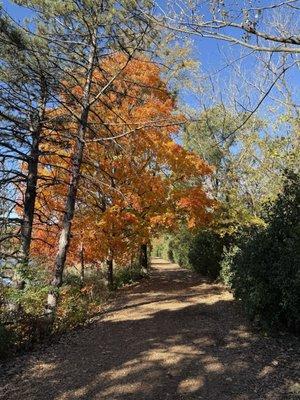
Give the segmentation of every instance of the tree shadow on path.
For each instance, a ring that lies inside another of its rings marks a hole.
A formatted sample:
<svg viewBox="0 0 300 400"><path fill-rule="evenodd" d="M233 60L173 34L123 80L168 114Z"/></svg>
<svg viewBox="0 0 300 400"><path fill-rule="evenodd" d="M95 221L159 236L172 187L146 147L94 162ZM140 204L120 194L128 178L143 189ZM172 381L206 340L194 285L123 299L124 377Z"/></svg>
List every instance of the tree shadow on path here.
<svg viewBox="0 0 300 400"><path fill-rule="evenodd" d="M161 262L156 264L149 280L131 288L124 289L116 303L116 308L88 327L67 335L58 343L25 359L22 370L3 386L2 398L32 400L45 399L88 399L115 400L124 399L141 400L194 399L217 400L254 400L262 399L279 400L296 399L298 395L291 393L297 378L295 341L263 338L250 330L230 294L221 285L211 285L192 273Z"/></svg>

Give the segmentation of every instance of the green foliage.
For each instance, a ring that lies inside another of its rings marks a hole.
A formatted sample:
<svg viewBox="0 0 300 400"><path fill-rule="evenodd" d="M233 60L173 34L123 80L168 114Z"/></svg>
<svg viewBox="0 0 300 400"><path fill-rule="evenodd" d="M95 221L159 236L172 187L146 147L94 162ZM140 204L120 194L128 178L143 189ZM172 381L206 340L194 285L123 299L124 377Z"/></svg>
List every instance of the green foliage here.
<svg viewBox="0 0 300 400"><path fill-rule="evenodd" d="M28 347L33 343L42 339L45 334L43 316L45 306L49 287L47 284L47 274L43 273L43 268L35 266L31 281L29 274L26 276L27 282L25 289L21 291L11 287L0 286L0 358L10 355L14 351L20 348ZM68 270L64 278L64 283L60 290L60 300L58 306L54 327L54 332L63 332L83 323L97 313L100 309L101 304L108 298L109 292L106 283L106 275L102 269L93 270L86 267L86 275L83 282L76 270ZM132 266L127 268L116 268L114 284L116 289L126 284L132 283L146 276L146 275L136 263ZM8 304L12 304L20 306L17 310L10 311Z"/></svg>
<svg viewBox="0 0 300 400"><path fill-rule="evenodd" d="M268 201L274 201L283 186L283 169L288 168L292 169L299 164L299 121L295 126L290 128L288 134L282 135L283 128L278 124L276 130L282 134L275 136L273 127L272 133L268 133L269 126L267 122L257 117L251 118L247 123L243 125L246 115L237 113L223 105L217 105L200 112L198 121L187 125L183 135L183 140L187 149L194 151L215 168L210 178L209 187L214 197L220 203L214 219L213 229L221 235L227 235L236 236L242 230L247 229L253 225L263 225L262 211Z"/></svg>
<svg viewBox="0 0 300 400"><path fill-rule="evenodd" d="M25 314L29 314L33 316L41 316L44 310L44 306L49 290L49 286L39 286L27 285L25 289L21 291L21 290L10 288L7 296L7 300L15 304L19 304Z"/></svg>
<svg viewBox="0 0 300 400"><path fill-rule="evenodd" d="M114 278L114 288L116 289L125 285L133 283L147 276L147 274L141 269L139 265L135 264L131 266L126 268L120 268L116 270Z"/></svg>
<svg viewBox="0 0 300 400"><path fill-rule="evenodd" d="M84 322L88 318L89 312L89 304L88 297L83 289L80 285L64 285L60 292L60 301L56 315L55 330L60 331L64 331Z"/></svg>
<svg viewBox="0 0 300 400"><path fill-rule="evenodd" d="M170 241L169 249L176 263L185 268L190 268L199 273L210 278L215 279L218 277L220 269L220 264L222 257L224 243L224 239L220 235L209 229L201 229L196 232L192 232L185 228L181 228L180 232Z"/></svg>
<svg viewBox="0 0 300 400"><path fill-rule="evenodd" d="M192 268L189 258L189 253L192 245L193 237L192 233L183 226L178 233L178 234L173 237L169 244L169 247L172 258L176 263L182 267L187 268Z"/></svg>
<svg viewBox="0 0 300 400"><path fill-rule="evenodd" d="M172 243L172 236L170 235L165 234L160 237L153 240L152 246L151 256L153 257L157 257L174 262L174 257Z"/></svg>
<svg viewBox="0 0 300 400"><path fill-rule="evenodd" d="M285 327L293 331L299 331L300 327L300 206L300 177L290 173L286 180L283 192L279 195L275 203L266 209L265 218L268 224L267 229L257 229L256 233L247 241L243 244L233 258L228 257L226 266L226 257L224 264L224 272L228 277L235 295L242 303L250 318L257 320L266 328Z"/></svg>
<svg viewBox="0 0 300 400"><path fill-rule="evenodd" d="M43 316L49 288L45 274L42 267L33 266L31 281L28 273L27 278L27 284L24 290L20 291L12 287L0 287L0 357L4 357L17 349L27 347L33 343L42 339L45 334L45 326ZM82 323L97 312L101 303L107 298L108 294L105 284L104 276L101 271L91 271L82 283L80 276L70 272L66 273L64 285L60 289L61 294L55 322L54 331L64 331ZM9 304L19 306L15 309L11 310Z"/></svg>
<svg viewBox="0 0 300 400"><path fill-rule="evenodd" d="M234 188L226 191L226 201L221 201L218 208L215 213L214 219L211 228L221 236L226 237L231 242L243 232L248 230L255 226L264 226L264 220L251 212L249 208L245 206L245 198L242 197L238 189Z"/></svg>
<svg viewBox="0 0 300 400"><path fill-rule="evenodd" d="M213 231L208 229L206 230L200 230L194 238L193 237L192 245L189 252L189 261L193 269L197 272L206 276L210 278L215 279L219 276L220 268L220 263L222 258L223 248L223 241L222 237Z"/></svg>
<svg viewBox="0 0 300 400"><path fill-rule="evenodd" d="M69 271L65 276L63 285L60 290L60 300L56 314L55 329L57 331L65 331L83 323L98 312L101 305L106 299L108 296L108 291L105 282L105 275L102 270L89 270L87 267L86 275L83 282L79 274L72 271Z"/></svg>
<svg viewBox="0 0 300 400"><path fill-rule="evenodd" d="M234 245L233 246L228 249L230 250L225 250L223 256L221 263L220 278L223 283L229 287L233 286L232 285L233 274L232 267L234 261L237 254L239 250L239 246Z"/></svg>

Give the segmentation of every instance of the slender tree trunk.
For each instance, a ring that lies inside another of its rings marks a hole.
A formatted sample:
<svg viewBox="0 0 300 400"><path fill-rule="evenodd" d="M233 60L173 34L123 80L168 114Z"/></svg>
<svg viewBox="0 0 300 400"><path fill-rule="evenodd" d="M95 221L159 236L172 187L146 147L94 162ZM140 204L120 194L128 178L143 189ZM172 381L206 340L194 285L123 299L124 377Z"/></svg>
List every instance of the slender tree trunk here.
<svg viewBox="0 0 300 400"><path fill-rule="evenodd" d="M131 254L130 261L130 268L133 268L134 264L134 258L133 254Z"/></svg>
<svg viewBox="0 0 300 400"><path fill-rule="evenodd" d="M50 325L53 323L59 295L59 289L62 284L63 278L63 274L67 253L69 247L72 222L74 214L75 207L80 175L80 171L83 158L85 144L84 140L87 127L89 112L89 106L90 92L96 52L96 35L94 35L88 59L87 76L83 91L82 104L82 108L79 126L76 138L76 143L72 163L72 167L70 177L69 187L66 200L65 209L62 225L54 268L54 277L51 284L52 288L48 295L46 311L47 320Z"/></svg>
<svg viewBox="0 0 300 400"><path fill-rule="evenodd" d="M84 254L84 250L83 243L81 243L80 254L80 274L81 286L85 285L84 284L85 274L85 267Z"/></svg>
<svg viewBox="0 0 300 400"><path fill-rule="evenodd" d="M41 76L41 98L38 107L38 123L30 127L32 142L30 152L27 159L28 168L27 175L26 188L24 196L24 201L23 216L21 226L21 271L16 271L14 278L15 287L21 290L25 288L25 283L23 274L28 265L30 256L30 250L32 238L32 233L35 209L35 205L37 192L38 170L41 134L43 126L44 120L47 93L45 80Z"/></svg>
<svg viewBox="0 0 300 400"><path fill-rule="evenodd" d="M113 257L111 255L107 258L106 262L107 266L107 276L108 286L109 290L113 290L114 286L114 281L113 264Z"/></svg>
<svg viewBox="0 0 300 400"><path fill-rule="evenodd" d="M30 253L30 248L32 237L32 229L33 225L35 204L37 188L38 159L39 157L39 134L36 134L33 141L32 148L31 152L28 158L28 172L26 188L24 202L24 209L23 218L21 226L21 272L18 268L14 276L14 286L18 289L22 290L25 286L24 275L24 269L26 269L28 265Z"/></svg>
<svg viewBox="0 0 300 400"><path fill-rule="evenodd" d="M147 244L142 244L140 248L140 263L141 267L147 270L148 268L148 251Z"/></svg>
<svg viewBox="0 0 300 400"><path fill-rule="evenodd" d="M37 131L33 137L32 148L30 154L28 158L28 171L27 182L24 201L24 212L21 230L22 249L23 263L27 264L29 260L31 240L32 240L32 229L33 225L35 204L37 189L38 172L39 152L40 135L40 131Z"/></svg>

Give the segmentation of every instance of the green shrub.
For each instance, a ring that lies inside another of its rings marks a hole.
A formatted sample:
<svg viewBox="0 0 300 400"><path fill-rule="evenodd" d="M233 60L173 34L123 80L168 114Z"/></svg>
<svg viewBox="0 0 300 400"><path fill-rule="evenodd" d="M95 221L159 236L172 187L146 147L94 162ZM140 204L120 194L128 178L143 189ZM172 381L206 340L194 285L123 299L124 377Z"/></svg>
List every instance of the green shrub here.
<svg viewBox="0 0 300 400"><path fill-rule="evenodd" d="M175 234L169 243L169 248L172 256L172 260L180 266L184 268L191 268L189 258L189 254L193 240L193 236L191 232L185 227L181 227L181 228L176 236Z"/></svg>
<svg viewBox="0 0 300 400"><path fill-rule="evenodd" d="M60 298L59 305L57 310L56 317L55 330L60 331L64 331L77 325L83 323L87 319L89 315L88 310L89 310L87 298L83 289L79 286L64 285L60 291Z"/></svg>
<svg viewBox="0 0 300 400"><path fill-rule="evenodd" d="M229 287L233 286L232 285L233 275L233 264L237 255L237 254L240 250L239 246L234 245L233 246L228 249L230 250L225 250L223 256L220 266L221 266L220 274L220 278L223 283Z"/></svg>
<svg viewBox="0 0 300 400"><path fill-rule="evenodd" d="M65 331L78 325L83 323L94 315L99 311L99 307L106 299L108 295L108 291L105 282L105 276L102 270L98 270L94 271L87 269L85 278L83 283L79 274L69 270L65 275L64 279L64 283L60 290L60 296L59 303L56 315L55 330L58 331Z"/></svg>
<svg viewBox="0 0 300 400"><path fill-rule="evenodd" d="M0 359L12 354L17 350L21 348L28 348L33 343L40 340L44 334L44 330L42 334L42 330L41 318L36 314L30 314L25 312L22 308L17 310L10 310L6 308L1 309L0 328Z"/></svg>
<svg viewBox="0 0 300 400"><path fill-rule="evenodd" d="M26 284L25 289L21 291L11 287L0 286L0 357L5 357L20 348L27 347L33 343L42 339L47 334L45 322L43 316L49 288L48 283L48 275L42 271L42 268L34 266L34 273L26 275ZM54 327L54 332L62 332L83 323L98 312L102 303L107 299L109 293L106 282L106 272L100 269L94 270L90 268L86 268L84 282L76 269L68 268L64 277L64 282L60 289L60 294ZM116 268L115 273L115 288L134 282L145 276L145 272L136 264L128 268ZM8 306L10 304L19 305L18 309L11 311Z"/></svg>
<svg viewBox="0 0 300 400"><path fill-rule="evenodd" d="M138 265L134 265L129 267L116 269L114 277L114 288L116 289L123 286L124 285L133 283L141 279L146 276L146 274Z"/></svg>
<svg viewBox="0 0 300 400"><path fill-rule="evenodd" d="M168 235L164 235L159 238L154 239L151 254L152 257L157 257L162 258L166 260L170 259L171 261L170 257L172 257L172 252L170 248L170 236Z"/></svg>
<svg viewBox="0 0 300 400"><path fill-rule="evenodd" d="M20 348L28 347L33 343L42 339L47 333L44 318L44 311L49 287L46 280L48 275L44 273L36 273L34 279L27 279L27 284L24 290L21 291L11 287L0 286L0 356L8 355ZM54 328L54 331L64 331L74 327L82 323L99 311L100 304L106 299L108 295L103 272L99 270L95 271L87 270L86 276L83 283L78 273L67 271L64 278L64 283L60 290L60 296ZM19 304L18 309L11 311L8 304Z"/></svg>
<svg viewBox="0 0 300 400"><path fill-rule="evenodd" d="M191 247L189 251L189 260L190 264L195 271L208 277L215 279L219 276L223 251L223 241L222 237L213 231L208 229L206 230L200 230L193 238Z"/></svg>
<svg viewBox="0 0 300 400"><path fill-rule="evenodd" d="M29 269L23 272L23 276L25 277L26 285L24 290L19 290L11 286L0 286L0 356L3 357L12 353L17 349L27 347L33 342L40 339L40 328L39 323L44 310L47 294L49 290L46 281L46 274L41 266L32 264L30 274Z"/></svg>
<svg viewBox="0 0 300 400"><path fill-rule="evenodd" d="M273 205L268 206L265 212L265 219L268 226L264 229L258 229L248 241L242 245L240 250L229 263L231 267L230 280L235 296L240 299L247 313L253 319L257 319L265 328L286 327L293 331L299 331L300 325L300 182L299 175L290 174L287 178L284 189Z"/></svg>
<svg viewBox="0 0 300 400"><path fill-rule="evenodd" d="M178 234L173 239L170 243L170 247L174 261L184 268L189 268L203 275L213 279L217 278L219 275L223 249L224 241L222 237L210 229L201 229L193 233L186 228L182 227Z"/></svg>

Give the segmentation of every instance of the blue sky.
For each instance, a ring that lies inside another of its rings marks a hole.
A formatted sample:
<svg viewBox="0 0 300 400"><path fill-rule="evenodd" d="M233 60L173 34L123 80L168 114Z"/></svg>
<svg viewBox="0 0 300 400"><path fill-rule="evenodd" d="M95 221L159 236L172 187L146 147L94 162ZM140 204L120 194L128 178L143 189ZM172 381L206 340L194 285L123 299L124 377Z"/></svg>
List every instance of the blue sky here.
<svg viewBox="0 0 300 400"><path fill-rule="evenodd" d="M3 8L18 21L22 22L21 21L25 18L23 17L29 17L31 14L31 12L23 7L13 4L10 1L6 0L2 0ZM1 0L0 0L0 4L1 4Z"/></svg>
<svg viewBox="0 0 300 400"><path fill-rule="evenodd" d="M208 77L206 83L211 82L216 85L216 90L221 93L223 99L230 98L230 92L228 88L229 83L233 80L237 81L241 78L236 75L234 68L225 66L230 61L238 58L242 55L250 51L241 49L241 47L231 45L227 43L210 39L205 39L197 37L193 37L194 48L193 51L193 57L200 61L202 75ZM13 4L8 0L2 0L4 9L20 23L26 17L30 16L31 12L25 8ZM248 56L241 61L241 69L245 78L249 77L249 81L255 83L255 70L257 67L256 59L252 56ZM288 80L290 88L295 92L295 101L300 105L300 76L299 69L294 69L288 72ZM271 96L278 96L277 88L273 88L270 98L266 99L259 109L259 113L265 115L269 115L269 109L275 106ZM182 92L182 100L193 107L197 104L196 97L189 92ZM250 95L253 105L257 104L260 98L260 94L253 87ZM240 103L243 103L244 94L241 83ZM205 92L200 100L205 104ZM265 86L268 87L268 81ZM218 96L216 93L216 100Z"/></svg>

